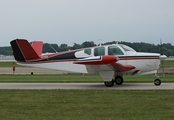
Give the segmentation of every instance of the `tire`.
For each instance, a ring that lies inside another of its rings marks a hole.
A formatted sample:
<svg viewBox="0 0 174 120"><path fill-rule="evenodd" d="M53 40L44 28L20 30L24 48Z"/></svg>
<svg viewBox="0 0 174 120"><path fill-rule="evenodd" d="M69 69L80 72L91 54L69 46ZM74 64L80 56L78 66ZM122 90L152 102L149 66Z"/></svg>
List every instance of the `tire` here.
<svg viewBox="0 0 174 120"><path fill-rule="evenodd" d="M112 87L114 84L114 80L112 79L111 81L107 81L103 82L105 83L105 86L110 87Z"/></svg>
<svg viewBox="0 0 174 120"><path fill-rule="evenodd" d="M121 85L123 82L123 78L121 76L117 76L116 78L115 76L115 81L116 85Z"/></svg>
<svg viewBox="0 0 174 120"><path fill-rule="evenodd" d="M159 79L155 79L154 82L155 85L157 86L161 85L161 80Z"/></svg>

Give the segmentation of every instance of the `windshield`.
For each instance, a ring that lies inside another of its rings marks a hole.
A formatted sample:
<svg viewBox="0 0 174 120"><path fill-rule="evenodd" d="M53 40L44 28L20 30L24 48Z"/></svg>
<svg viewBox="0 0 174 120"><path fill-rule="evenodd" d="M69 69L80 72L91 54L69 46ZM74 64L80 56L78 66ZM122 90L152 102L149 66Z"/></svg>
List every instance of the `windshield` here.
<svg viewBox="0 0 174 120"><path fill-rule="evenodd" d="M137 52L135 50L125 45L120 45L127 53L128 51Z"/></svg>

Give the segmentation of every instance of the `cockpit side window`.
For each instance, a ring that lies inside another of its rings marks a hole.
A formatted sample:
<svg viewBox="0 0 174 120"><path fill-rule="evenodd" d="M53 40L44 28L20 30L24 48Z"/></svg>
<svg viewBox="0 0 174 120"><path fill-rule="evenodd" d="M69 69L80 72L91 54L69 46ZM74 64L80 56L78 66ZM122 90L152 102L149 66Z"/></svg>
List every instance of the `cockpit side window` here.
<svg viewBox="0 0 174 120"><path fill-rule="evenodd" d="M89 55L91 55L91 49L85 49L84 52L85 53Z"/></svg>
<svg viewBox="0 0 174 120"><path fill-rule="evenodd" d="M108 55L123 55L124 53L116 46L109 46L108 49Z"/></svg>
<svg viewBox="0 0 174 120"><path fill-rule="evenodd" d="M98 47L100 48L95 48L94 51L94 56L101 56L105 55L105 48L103 47Z"/></svg>

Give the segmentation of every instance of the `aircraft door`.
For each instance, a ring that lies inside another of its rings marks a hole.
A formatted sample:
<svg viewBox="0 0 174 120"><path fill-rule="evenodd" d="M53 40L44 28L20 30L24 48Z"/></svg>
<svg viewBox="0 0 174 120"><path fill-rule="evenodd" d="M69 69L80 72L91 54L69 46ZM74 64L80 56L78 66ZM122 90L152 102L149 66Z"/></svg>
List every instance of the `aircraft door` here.
<svg viewBox="0 0 174 120"><path fill-rule="evenodd" d="M101 56L105 55L105 47L97 47L99 48L95 48L94 51L94 56Z"/></svg>

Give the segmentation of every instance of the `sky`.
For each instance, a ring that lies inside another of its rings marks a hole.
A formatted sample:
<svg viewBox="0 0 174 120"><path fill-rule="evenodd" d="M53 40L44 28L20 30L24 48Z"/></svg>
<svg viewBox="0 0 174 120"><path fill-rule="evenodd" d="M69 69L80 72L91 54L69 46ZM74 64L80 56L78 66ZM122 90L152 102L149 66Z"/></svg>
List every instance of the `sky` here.
<svg viewBox="0 0 174 120"><path fill-rule="evenodd" d="M0 0L0 46L10 46L10 41L16 39L27 39L29 42L34 41L42 41L45 43L55 43L59 45L64 43L70 46L74 46L74 43L81 44L86 41L94 41L96 44L114 41L139 42L144 42L154 44L160 44L160 37L163 43L170 43L174 46L174 0Z"/></svg>

